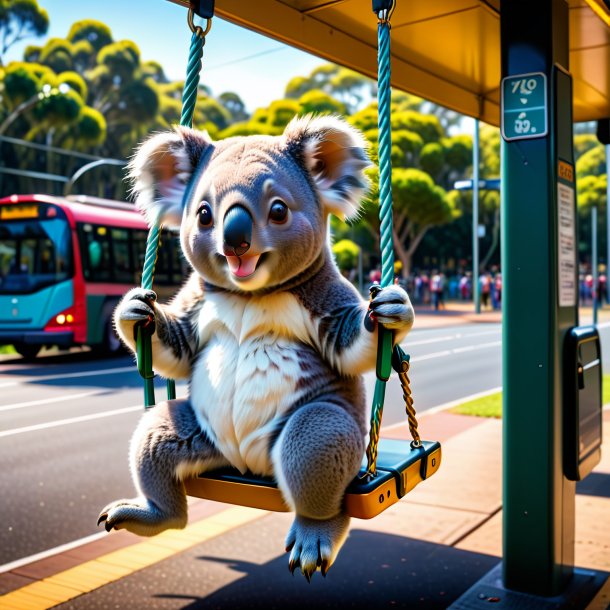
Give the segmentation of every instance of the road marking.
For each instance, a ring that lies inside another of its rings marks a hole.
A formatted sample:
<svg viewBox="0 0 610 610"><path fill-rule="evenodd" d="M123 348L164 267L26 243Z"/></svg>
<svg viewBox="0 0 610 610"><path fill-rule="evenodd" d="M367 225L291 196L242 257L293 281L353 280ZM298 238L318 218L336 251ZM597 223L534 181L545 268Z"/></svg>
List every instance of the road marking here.
<svg viewBox="0 0 610 610"><path fill-rule="evenodd" d="M49 404L82 398L90 396L103 394L103 392L95 391L82 393L38 400L16 403L10 405L0 406L0 412L45 404Z"/></svg>
<svg viewBox="0 0 610 610"><path fill-rule="evenodd" d="M143 405L138 405L129 407L107 411L71 418L33 425L4 431L0 431L0 438L5 437L57 427L67 425L118 415L129 413L139 410L143 410Z"/></svg>
<svg viewBox="0 0 610 610"><path fill-rule="evenodd" d="M413 362L417 362L444 357L465 352L474 351L500 346L503 343L500 341L496 341L494 342L484 343L471 346L465 346L449 350L445 350L411 358Z"/></svg>
<svg viewBox="0 0 610 610"><path fill-rule="evenodd" d="M5 564L0 566L0 574L14 570L28 564L36 562L61 553L69 551L99 539L108 535L106 531L102 531L61 545L55 547Z"/></svg>
<svg viewBox="0 0 610 610"><path fill-rule="evenodd" d="M33 382L37 383L41 381L85 377L131 372L136 372L135 364L134 366L130 366L113 368L91 371L86 371L70 373L47 375L14 380L9 382L1 383L0 388L9 387Z"/></svg>
<svg viewBox="0 0 610 610"><path fill-rule="evenodd" d="M458 339L468 339L472 337L475 337L501 333L501 329L497 329L492 331L486 331L478 333L457 333L453 335L448 335L424 340L414 341L405 340L404 344L407 349L413 346L425 345Z"/></svg>
<svg viewBox="0 0 610 610"><path fill-rule="evenodd" d="M182 531L168 530L149 540L104 555L15 590L0 597L0 607L10 609L46 610L123 578L194 546L267 515L267 511L239 506L235 506L189 525Z"/></svg>

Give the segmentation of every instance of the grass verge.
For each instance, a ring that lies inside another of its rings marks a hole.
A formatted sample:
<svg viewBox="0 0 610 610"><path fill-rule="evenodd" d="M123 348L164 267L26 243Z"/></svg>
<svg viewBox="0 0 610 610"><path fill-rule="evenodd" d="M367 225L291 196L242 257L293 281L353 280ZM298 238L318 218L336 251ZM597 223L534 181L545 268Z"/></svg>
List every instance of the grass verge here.
<svg viewBox="0 0 610 610"><path fill-rule="evenodd" d="M482 417L502 418L502 393L498 392L484 397L465 402L451 409L450 412L463 415ZM602 381L602 405L610 404L610 374L604 374Z"/></svg>

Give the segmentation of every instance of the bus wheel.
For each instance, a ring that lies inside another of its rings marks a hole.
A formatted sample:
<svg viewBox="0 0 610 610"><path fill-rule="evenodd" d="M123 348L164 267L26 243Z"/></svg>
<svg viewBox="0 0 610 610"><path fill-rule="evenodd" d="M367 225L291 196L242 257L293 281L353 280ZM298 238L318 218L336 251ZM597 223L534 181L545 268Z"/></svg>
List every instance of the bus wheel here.
<svg viewBox="0 0 610 610"><path fill-rule="evenodd" d="M112 319L114 304L104 307L102 318L104 322L103 339L100 345L96 346L95 351L101 355L112 356L121 353L123 349L123 345L115 331Z"/></svg>
<svg viewBox="0 0 610 610"><path fill-rule="evenodd" d="M25 344L14 344L15 349L24 359L29 360L34 360L39 352L42 346L41 345Z"/></svg>

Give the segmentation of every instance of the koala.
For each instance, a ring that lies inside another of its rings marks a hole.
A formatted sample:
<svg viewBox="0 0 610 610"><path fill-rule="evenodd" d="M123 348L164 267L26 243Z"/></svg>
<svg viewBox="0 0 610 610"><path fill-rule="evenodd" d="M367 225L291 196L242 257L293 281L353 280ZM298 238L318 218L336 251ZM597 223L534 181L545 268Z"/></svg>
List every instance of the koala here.
<svg viewBox="0 0 610 610"><path fill-rule="evenodd" d="M154 324L152 347L155 372L164 377L190 380L189 398L161 403L144 414L131 441L130 466L138 497L111 502L99 515L107 530L124 529L146 536L187 525L187 506L183 480L200 472L226 466L274 478L295 518L285 540L291 573L298 567L308 580L318 568L325 576L347 536L349 521L342 504L346 488L359 471L364 452L368 417L362 374L375 368L378 324L392 330L395 342L402 341L413 324L414 312L406 291L395 285L383 288L368 303L338 271L329 246L328 216L353 217L368 186L364 170L370 164L363 136L338 117L296 117L280 136L246 136L214 142L204 133L183 127L151 137L139 149L129 167L138 205L150 223L179 224L182 250L193 272L171 303L159 305L153 291L134 288L120 301L113 318L122 341L135 352L134 326L145 321Z"/></svg>

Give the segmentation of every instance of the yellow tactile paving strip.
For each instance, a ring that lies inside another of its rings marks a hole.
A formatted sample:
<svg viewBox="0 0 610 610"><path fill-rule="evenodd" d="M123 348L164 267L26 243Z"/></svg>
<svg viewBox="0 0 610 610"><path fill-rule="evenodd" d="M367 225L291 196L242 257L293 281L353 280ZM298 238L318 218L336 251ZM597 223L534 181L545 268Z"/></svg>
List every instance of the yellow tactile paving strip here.
<svg viewBox="0 0 610 610"><path fill-rule="evenodd" d="M181 531L170 530L152 538L123 549L109 553L6 594L0 597L0 610L46 610L129 575L139 570L150 566L177 553L266 515L266 511L236 506L191 524Z"/></svg>

